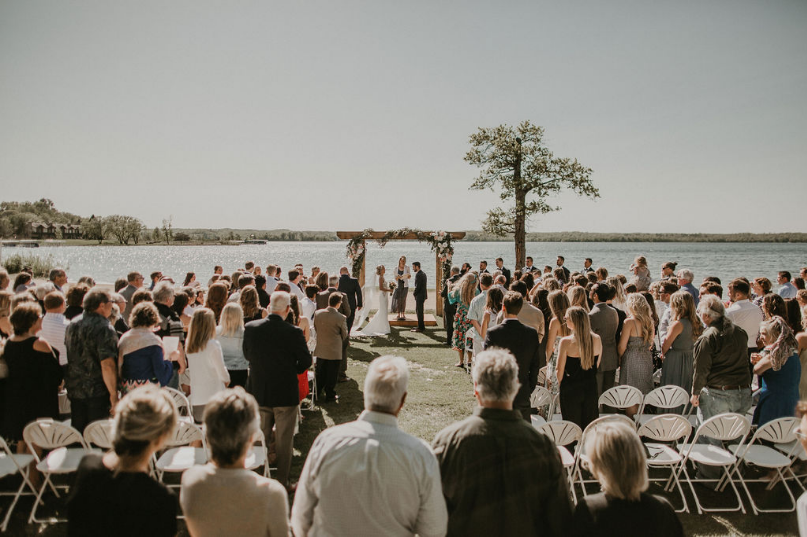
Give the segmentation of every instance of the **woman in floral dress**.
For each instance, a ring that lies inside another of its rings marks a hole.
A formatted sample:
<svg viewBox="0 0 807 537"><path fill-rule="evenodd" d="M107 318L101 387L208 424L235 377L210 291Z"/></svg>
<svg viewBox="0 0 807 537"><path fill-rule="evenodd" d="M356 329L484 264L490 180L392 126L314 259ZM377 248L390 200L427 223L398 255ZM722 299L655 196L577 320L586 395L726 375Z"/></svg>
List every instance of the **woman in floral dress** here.
<svg viewBox="0 0 807 537"><path fill-rule="evenodd" d="M470 365L473 346L471 329L472 325L468 317L469 305L473 298L479 293L477 276L473 273L469 272L453 285L449 295L449 299L458 306L454 319L453 349L457 350L459 354L459 363L455 365L458 367L465 367L465 356L468 355L468 364Z"/></svg>

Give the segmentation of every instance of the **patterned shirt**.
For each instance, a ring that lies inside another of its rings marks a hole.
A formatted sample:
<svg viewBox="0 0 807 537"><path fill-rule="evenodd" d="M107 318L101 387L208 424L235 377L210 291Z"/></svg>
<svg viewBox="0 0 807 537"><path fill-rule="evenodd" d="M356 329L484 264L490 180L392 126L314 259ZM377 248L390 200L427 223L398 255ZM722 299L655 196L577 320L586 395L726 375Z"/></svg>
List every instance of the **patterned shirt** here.
<svg viewBox="0 0 807 537"><path fill-rule="evenodd" d="M106 318L97 313L86 313L75 318L67 328L65 339L68 362L65 385L71 399L85 399L110 395L103 378L101 366L101 361L105 359L111 359L117 364L118 348L118 338L115 330Z"/></svg>

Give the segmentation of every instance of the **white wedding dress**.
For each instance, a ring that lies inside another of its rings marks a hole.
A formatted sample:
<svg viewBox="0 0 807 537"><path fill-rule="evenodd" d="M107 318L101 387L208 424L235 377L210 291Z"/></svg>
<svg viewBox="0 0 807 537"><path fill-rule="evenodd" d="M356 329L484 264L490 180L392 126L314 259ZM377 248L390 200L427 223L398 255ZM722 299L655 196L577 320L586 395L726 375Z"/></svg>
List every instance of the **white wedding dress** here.
<svg viewBox="0 0 807 537"><path fill-rule="evenodd" d="M378 310L364 329L354 329L351 335L358 336L372 337L379 336L385 336L389 334L391 330L388 318L388 293L379 291L379 276L376 275L372 284L363 286L363 307L361 311L359 319L355 326L360 327L373 308Z"/></svg>

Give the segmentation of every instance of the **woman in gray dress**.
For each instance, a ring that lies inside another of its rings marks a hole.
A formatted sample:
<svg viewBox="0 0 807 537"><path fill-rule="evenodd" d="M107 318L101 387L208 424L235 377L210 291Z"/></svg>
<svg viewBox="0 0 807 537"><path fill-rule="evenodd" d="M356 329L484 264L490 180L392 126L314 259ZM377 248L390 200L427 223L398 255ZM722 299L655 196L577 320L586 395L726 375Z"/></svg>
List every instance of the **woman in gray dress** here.
<svg viewBox="0 0 807 537"><path fill-rule="evenodd" d="M621 357L621 364L619 379L621 385L628 385L638 388L644 396L653 389L653 367L651 350L655 335L652 314L647 300L640 293L632 293L627 296L627 310L628 316L624 323L618 347L618 351ZM638 412L638 404L626 409L626 413L630 418Z"/></svg>
<svg viewBox="0 0 807 537"><path fill-rule="evenodd" d="M702 332L702 325L697 317L693 296L685 291L679 291L672 294L670 300L670 317L672 322L662 343L662 367L661 386L674 385L682 387L689 394L692 388L694 343Z"/></svg>

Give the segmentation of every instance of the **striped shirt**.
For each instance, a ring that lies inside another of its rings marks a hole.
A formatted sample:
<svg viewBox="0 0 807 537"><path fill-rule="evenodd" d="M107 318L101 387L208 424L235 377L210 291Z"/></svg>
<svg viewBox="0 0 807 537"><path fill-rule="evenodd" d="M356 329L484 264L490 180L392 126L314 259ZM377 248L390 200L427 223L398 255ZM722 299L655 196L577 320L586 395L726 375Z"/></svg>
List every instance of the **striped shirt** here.
<svg viewBox="0 0 807 537"><path fill-rule="evenodd" d="M42 321L42 328L37 335L49 343L55 349L59 351L59 362L62 366L67 364L67 353L65 343L65 335L66 329L70 322L65 318L63 314L55 313L46 313Z"/></svg>

